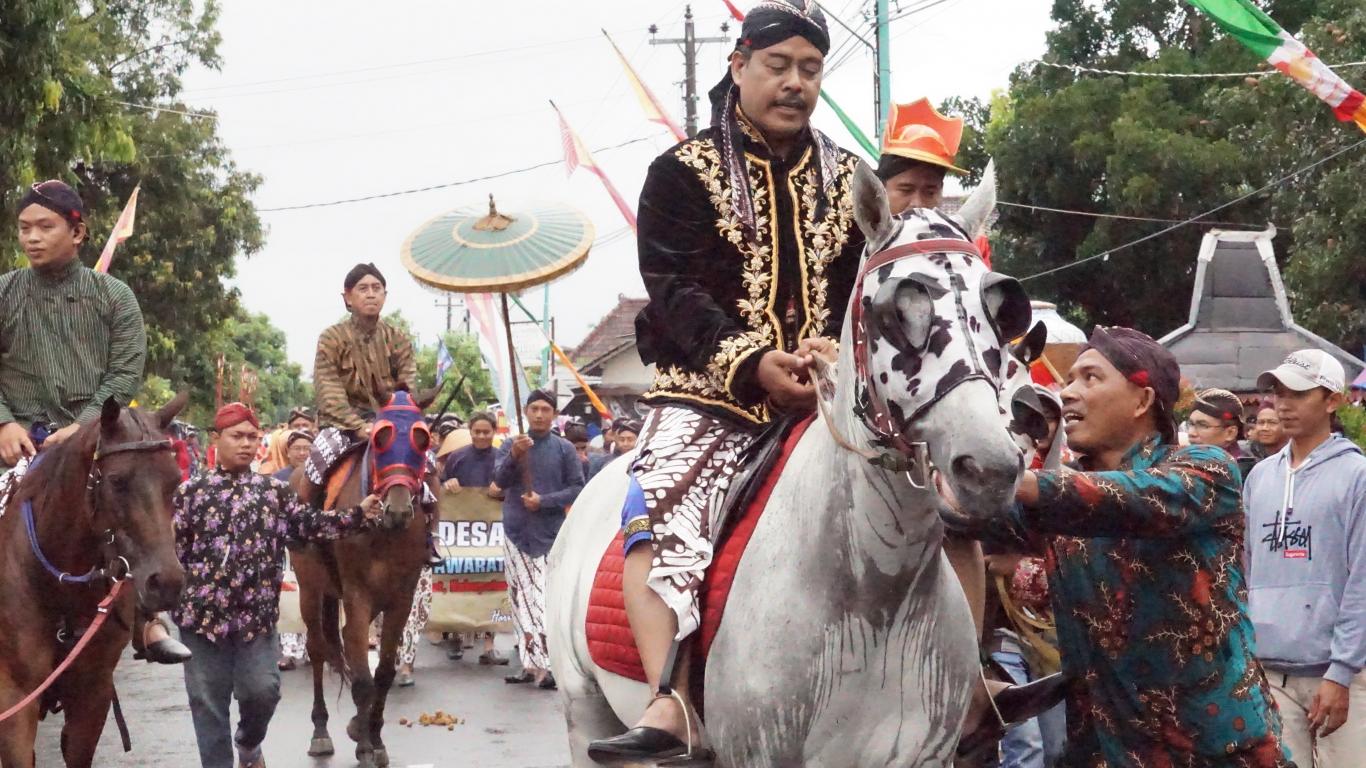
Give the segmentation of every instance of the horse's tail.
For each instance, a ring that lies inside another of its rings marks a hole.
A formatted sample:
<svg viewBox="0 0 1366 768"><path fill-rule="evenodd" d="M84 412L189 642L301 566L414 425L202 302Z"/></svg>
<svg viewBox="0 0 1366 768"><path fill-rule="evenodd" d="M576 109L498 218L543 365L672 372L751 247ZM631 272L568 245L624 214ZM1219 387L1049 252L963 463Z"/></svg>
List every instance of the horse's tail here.
<svg viewBox="0 0 1366 768"><path fill-rule="evenodd" d="M340 632L340 600L334 596L324 595L321 601L321 627L327 655L327 661L342 677L346 684L350 682L351 676L345 660Z"/></svg>

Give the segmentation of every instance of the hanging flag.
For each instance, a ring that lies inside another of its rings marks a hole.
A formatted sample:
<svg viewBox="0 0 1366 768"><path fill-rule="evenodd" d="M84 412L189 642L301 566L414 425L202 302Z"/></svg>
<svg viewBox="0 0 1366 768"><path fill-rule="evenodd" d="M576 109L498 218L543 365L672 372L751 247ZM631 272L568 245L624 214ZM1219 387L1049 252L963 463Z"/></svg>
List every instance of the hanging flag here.
<svg viewBox="0 0 1366 768"><path fill-rule="evenodd" d="M1366 96L1349 85L1310 50L1287 32L1249 0L1187 0L1190 4L1206 13L1230 35L1330 106L1339 120L1354 122L1366 132Z"/></svg>
<svg viewBox="0 0 1366 768"><path fill-rule="evenodd" d="M858 126L830 96L822 89L819 95L838 117L846 129L857 142L869 157L876 161L880 156L880 152L876 144L867 137Z"/></svg>
<svg viewBox="0 0 1366 768"><path fill-rule="evenodd" d="M567 174L571 175L577 168L582 167L599 177L608 192L633 231L636 231L636 217L633 210L622 197L605 173L597 164L589 151L575 132L569 126L564 116L552 100L551 105L555 110L558 117L565 156Z"/></svg>
<svg viewBox="0 0 1366 768"><path fill-rule="evenodd" d="M745 15L729 0L722 0L735 20L742 22L744 21Z"/></svg>
<svg viewBox="0 0 1366 768"><path fill-rule="evenodd" d="M108 273L116 247L130 237L134 232L134 227L137 201L140 188L140 183L133 190L126 203L94 268L96 272Z"/></svg>
<svg viewBox="0 0 1366 768"><path fill-rule="evenodd" d="M507 413L514 413L516 409L516 398L512 381L514 371L520 376L522 370L517 361L509 361L507 333L496 298L493 294L466 294L465 302L478 339L481 355L489 371L501 405ZM517 425L511 423L511 431L515 434L518 430Z"/></svg>
<svg viewBox="0 0 1366 768"><path fill-rule="evenodd" d="M441 386L444 381L445 375L453 363L451 354L445 343L444 337L439 343L436 356L436 386Z"/></svg>
<svg viewBox="0 0 1366 768"><path fill-rule="evenodd" d="M659 101L640 78L625 56L606 31L602 30L603 34L608 40L625 70L628 79L648 120L661 124L669 129L677 141L682 142L687 138L684 132L662 107Z"/></svg>

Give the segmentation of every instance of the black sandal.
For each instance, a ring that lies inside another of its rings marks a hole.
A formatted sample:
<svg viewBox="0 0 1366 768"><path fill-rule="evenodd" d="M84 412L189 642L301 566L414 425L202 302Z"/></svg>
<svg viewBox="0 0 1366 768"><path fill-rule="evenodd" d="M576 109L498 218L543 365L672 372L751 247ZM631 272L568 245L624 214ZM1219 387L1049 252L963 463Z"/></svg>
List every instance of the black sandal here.
<svg viewBox="0 0 1366 768"><path fill-rule="evenodd" d="M535 676L526 671L520 672L522 673L504 676L504 682L507 684L525 684L533 682L535 680Z"/></svg>

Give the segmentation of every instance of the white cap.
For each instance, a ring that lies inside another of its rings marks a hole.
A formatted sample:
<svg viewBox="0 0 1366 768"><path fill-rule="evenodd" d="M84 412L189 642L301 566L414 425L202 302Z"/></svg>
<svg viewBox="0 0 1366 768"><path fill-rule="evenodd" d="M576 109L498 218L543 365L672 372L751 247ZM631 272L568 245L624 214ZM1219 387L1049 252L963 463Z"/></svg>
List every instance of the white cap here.
<svg viewBox="0 0 1366 768"><path fill-rule="evenodd" d="M1341 392L1346 384L1345 370L1340 362L1329 353L1318 349L1307 349L1292 353L1275 369L1262 373L1257 380L1258 388L1264 390L1272 388L1277 381L1290 390L1305 391L1318 387L1322 387L1333 392Z"/></svg>

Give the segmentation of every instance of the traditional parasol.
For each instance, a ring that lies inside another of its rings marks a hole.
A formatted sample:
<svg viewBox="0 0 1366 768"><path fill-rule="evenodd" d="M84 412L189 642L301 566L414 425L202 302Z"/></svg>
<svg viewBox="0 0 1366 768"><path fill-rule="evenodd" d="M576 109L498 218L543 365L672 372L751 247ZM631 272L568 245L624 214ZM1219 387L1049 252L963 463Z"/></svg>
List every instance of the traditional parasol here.
<svg viewBox="0 0 1366 768"><path fill-rule="evenodd" d="M500 213L491 194L486 212L483 208L460 209L441 214L422 225L403 243L401 256L404 266L419 282L438 290L462 293L501 293L501 311L506 333L515 412L519 431L524 431L520 384L513 341L507 294L548 282L571 272L586 260L596 231L586 216L574 208L560 205L544 206L508 215Z"/></svg>

